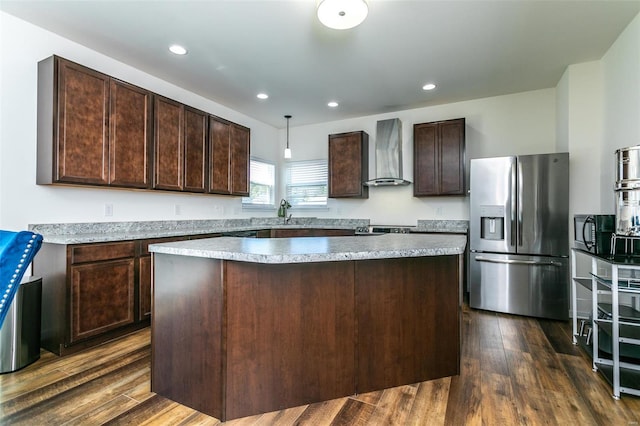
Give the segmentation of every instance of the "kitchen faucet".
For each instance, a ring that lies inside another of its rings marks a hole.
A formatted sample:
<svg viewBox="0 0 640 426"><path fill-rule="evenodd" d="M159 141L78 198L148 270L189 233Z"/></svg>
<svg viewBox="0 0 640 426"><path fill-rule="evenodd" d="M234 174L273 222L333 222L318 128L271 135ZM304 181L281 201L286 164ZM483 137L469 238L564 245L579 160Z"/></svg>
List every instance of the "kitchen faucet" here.
<svg viewBox="0 0 640 426"><path fill-rule="evenodd" d="M287 200L283 199L282 198L278 211L278 217L282 217L283 219L283 224L287 225L291 219L291 213L287 218L287 211L290 207L291 209L291 205Z"/></svg>

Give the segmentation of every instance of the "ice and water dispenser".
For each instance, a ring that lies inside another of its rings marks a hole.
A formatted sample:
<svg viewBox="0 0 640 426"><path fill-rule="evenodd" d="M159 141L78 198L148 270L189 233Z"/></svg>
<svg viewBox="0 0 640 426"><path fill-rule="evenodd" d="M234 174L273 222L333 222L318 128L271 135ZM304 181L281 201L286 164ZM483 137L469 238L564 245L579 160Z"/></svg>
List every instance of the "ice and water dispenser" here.
<svg viewBox="0 0 640 426"><path fill-rule="evenodd" d="M505 210L504 206L496 206L487 205L483 206L480 206L480 240L504 240L504 224Z"/></svg>

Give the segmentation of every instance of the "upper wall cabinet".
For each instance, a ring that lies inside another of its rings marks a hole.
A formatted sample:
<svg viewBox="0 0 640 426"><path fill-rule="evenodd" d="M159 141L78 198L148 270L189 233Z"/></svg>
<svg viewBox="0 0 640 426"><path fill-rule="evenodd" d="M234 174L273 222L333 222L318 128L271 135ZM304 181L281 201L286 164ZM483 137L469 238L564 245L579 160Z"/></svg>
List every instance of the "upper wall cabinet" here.
<svg viewBox="0 0 640 426"><path fill-rule="evenodd" d="M465 195L465 118L451 120L418 124L414 124L414 196Z"/></svg>
<svg viewBox="0 0 640 426"><path fill-rule="evenodd" d="M184 104L156 95L154 105L154 181L153 185L154 189L183 190L184 166Z"/></svg>
<svg viewBox="0 0 640 426"><path fill-rule="evenodd" d="M159 189L194 192L205 192L206 175L207 129L208 114L167 98L156 96L154 110L155 121L154 126L154 188Z"/></svg>
<svg viewBox="0 0 640 426"><path fill-rule="evenodd" d="M208 114L204 112L185 106L184 113L184 190L191 192L206 192L206 185L208 168L207 149Z"/></svg>
<svg viewBox="0 0 640 426"><path fill-rule="evenodd" d="M246 128L214 116L210 116L209 129L209 191L213 193L249 196L249 172L250 150L250 130Z"/></svg>
<svg viewBox="0 0 640 426"><path fill-rule="evenodd" d="M72 183L142 188L149 188L149 161L151 130L151 93L145 90L120 81L72 62L54 56L38 63L38 155L37 184Z"/></svg>
<svg viewBox="0 0 640 426"><path fill-rule="evenodd" d="M368 198L368 188L362 184L368 180L368 134L363 131L345 133L329 135L328 146L328 173L329 177L328 188L330 198L344 198L348 197L357 198Z"/></svg>
<svg viewBox="0 0 640 426"><path fill-rule="evenodd" d="M38 147L37 184L77 184L166 190L203 193L207 192L245 196L249 194L249 171L250 129L216 117L211 119L212 127L209 131L209 114L56 56L53 56L38 63Z"/></svg>

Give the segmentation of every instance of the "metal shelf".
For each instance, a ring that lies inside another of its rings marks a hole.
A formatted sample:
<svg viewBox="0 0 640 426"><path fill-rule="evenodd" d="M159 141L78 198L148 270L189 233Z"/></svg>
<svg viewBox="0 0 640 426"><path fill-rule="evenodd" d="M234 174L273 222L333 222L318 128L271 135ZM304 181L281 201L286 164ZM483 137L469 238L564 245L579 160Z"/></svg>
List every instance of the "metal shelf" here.
<svg viewBox="0 0 640 426"><path fill-rule="evenodd" d="M572 285L573 341L588 351L592 358L594 371L600 371L612 387L614 399L619 399L622 393L640 396L640 310L637 303L640 298L640 259L615 256L603 256L572 248ZM591 318L595 319L590 325L591 329L589 335L592 341L588 342L586 336L580 335L577 325L577 285L591 291ZM585 271L579 274L576 258L580 254L589 257L591 261L591 278L585 278Z"/></svg>
<svg viewBox="0 0 640 426"><path fill-rule="evenodd" d="M625 293L636 294L640 294L640 278L619 277L617 281L617 288L618 292ZM591 274L595 278L599 285L599 290L605 290L611 291L613 282L610 278L599 277L599 275Z"/></svg>

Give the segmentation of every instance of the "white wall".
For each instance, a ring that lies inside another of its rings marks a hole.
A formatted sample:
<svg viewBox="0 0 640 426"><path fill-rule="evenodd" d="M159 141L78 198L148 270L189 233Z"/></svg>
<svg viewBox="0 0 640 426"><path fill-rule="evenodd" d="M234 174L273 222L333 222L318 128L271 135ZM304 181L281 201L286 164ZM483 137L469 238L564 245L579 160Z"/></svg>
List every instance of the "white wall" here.
<svg viewBox="0 0 640 426"><path fill-rule="evenodd" d="M604 93L603 112L604 118L600 168L601 176L600 187L602 208L603 212L614 213L615 209L615 198L612 190L615 179L615 150L625 147L640 145L640 13L635 18L617 39L602 59Z"/></svg>
<svg viewBox="0 0 640 426"><path fill-rule="evenodd" d="M558 122L557 130L558 144L563 146L570 154L570 218L575 213L611 213L610 209L605 211L601 211L600 191L595 189L600 187L600 173L594 173L594 165L599 163L598 159L600 154L603 135L603 94L602 67L601 60L569 66L560 81L557 88Z"/></svg>
<svg viewBox="0 0 640 426"><path fill-rule="evenodd" d="M83 222L203 219L253 215L242 211L240 197L185 194L155 191L138 191L91 188L51 186L39 186L35 184L36 162L37 62L55 54L160 94L251 128L251 154L277 162L279 153L275 152L280 134L277 129L187 91L7 14L0 11L0 229L24 229L31 223ZM113 216L105 218L104 211L106 203L113 204ZM180 207L181 215L175 215L175 205Z"/></svg>
<svg viewBox="0 0 640 426"><path fill-rule="evenodd" d="M290 132L290 144L293 154L292 160L302 160L327 158L328 134L362 130L369 134L370 178L375 177L375 144L376 122L383 119L400 118L403 124L403 173L405 179L413 181L413 124L464 117L466 121L466 145L467 167L471 158L556 152L555 119L555 89L541 90L396 112L292 128ZM361 200L330 199L328 211L314 211L307 214L317 216L370 217L373 224L415 225L417 219L468 219L468 198L462 196L413 198L413 185L404 187L381 187L369 189L369 199Z"/></svg>

